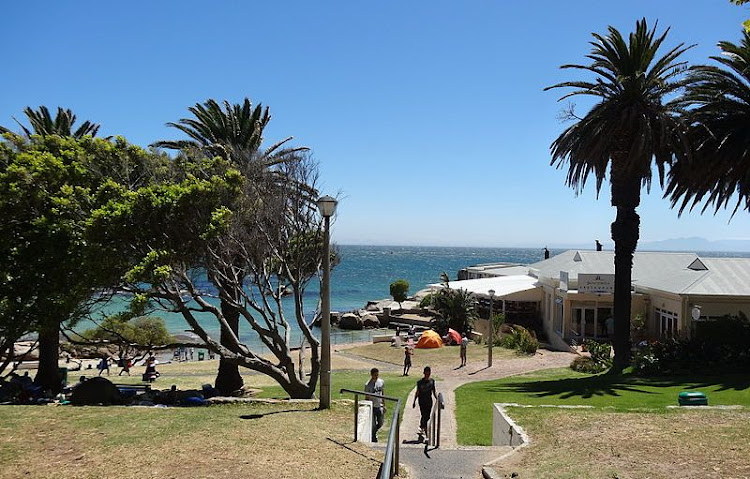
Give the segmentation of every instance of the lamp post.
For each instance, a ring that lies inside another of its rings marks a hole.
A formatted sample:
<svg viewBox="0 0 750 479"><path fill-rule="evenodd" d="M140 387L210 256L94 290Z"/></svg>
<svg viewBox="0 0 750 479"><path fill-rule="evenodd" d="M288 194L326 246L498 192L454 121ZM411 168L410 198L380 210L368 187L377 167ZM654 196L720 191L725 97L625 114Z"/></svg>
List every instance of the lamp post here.
<svg viewBox="0 0 750 479"><path fill-rule="evenodd" d="M330 339L330 218L335 212L338 201L334 198L326 195L317 199L317 205L324 220L324 253L322 265L323 271L321 289L321 307L322 311L321 330L321 349L320 400L319 409L330 409L331 391L331 362Z"/></svg>
<svg viewBox="0 0 750 479"><path fill-rule="evenodd" d="M489 336L488 359L488 367L492 367L492 354L494 339L494 331L493 308L494 298L495 291L491 289L488 292L490 300L489 313Z"/></svg>

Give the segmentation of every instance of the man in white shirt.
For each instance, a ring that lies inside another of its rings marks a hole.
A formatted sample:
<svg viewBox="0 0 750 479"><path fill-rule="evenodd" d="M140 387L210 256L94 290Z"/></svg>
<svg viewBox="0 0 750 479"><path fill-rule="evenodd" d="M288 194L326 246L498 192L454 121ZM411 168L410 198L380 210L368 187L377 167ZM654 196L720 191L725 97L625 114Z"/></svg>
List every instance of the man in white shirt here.
<svg viewBox="0 0 750 479"><path fill-rule="evenodd" d="M378 397L371 396L367 396L366 399L371 400L373 405L373 413L374 417L372 429L372 441L377 443L377 431L383 426L385 410L383 399ZM379 378L379 370L376 368L371 368L371 379L366 383L364 391L370 393L381 395L384 395L384 381Z"/></svg>

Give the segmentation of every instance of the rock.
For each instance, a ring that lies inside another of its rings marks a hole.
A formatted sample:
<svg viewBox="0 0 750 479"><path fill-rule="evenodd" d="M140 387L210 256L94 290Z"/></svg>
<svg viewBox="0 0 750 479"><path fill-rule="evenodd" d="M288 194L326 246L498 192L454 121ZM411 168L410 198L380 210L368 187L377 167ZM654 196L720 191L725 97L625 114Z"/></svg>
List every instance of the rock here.
<svg viewBox="0 0 750 479"><path fill-rule="evenodd" d="M373 314L368 313L360 317L365 328L376 328L380 327L380 322L377 317Z"/></svg>
<svg viewBox="0 0 750 479"><path fill-rule="evenodd" d="M360 317L353 313L346 313L341 316L339 321L338 328L346 330L359 330L363 329L363 323Z"/></svg>
<svg viewBox="0 0 750 479"><path fill-rule="evenodd" d="M94 377L76 385L73 389L71 397L71 402L75 405L118 404L122 401L119 389L111 382L107 379L102 377Z"/></svg>
<svg viewBox="0 0 750 479"><path fill-rule="evenodd" d="M376 301L368 301L367 306L366 304L365 310L369 312L373 312L380 311L380 309Z"/></svg>

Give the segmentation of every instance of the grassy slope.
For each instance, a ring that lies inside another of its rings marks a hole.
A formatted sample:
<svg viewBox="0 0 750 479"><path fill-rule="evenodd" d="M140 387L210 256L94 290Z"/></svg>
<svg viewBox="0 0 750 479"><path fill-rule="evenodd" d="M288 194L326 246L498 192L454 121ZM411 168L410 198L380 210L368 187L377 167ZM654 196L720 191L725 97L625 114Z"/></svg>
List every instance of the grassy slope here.
<svg viewBox="0 0 750 479"><path fill-rule="evenodd" d="M458 443L470 445L491 445L491 429L492 403L510 402L528 405L550 404L559 405L589 405L599 408L607 408L616 412L639 410L648 411L663 410L666 405L676 405L678 393L684 390L699 390L708 394L710 405L724 405L737 404L750 406L750 378L746 376L729 376L653 379L644 379L627 376L591 375L580 374L568 369L559 369L497 380L467 384L456 390L458 433Z"/></svg>
<svg viewBox="0 0 750 479"><path fill-rule="evenodd" d="M236 477L298 477L301 470L304 476L317 478L374 477L378 467L378 455L351 443L351 422L350 405L335 405L330 411L314 411L315 404L276 404L272 405L232 405L203 408L71 407L8 406L0 408L0 474L1 479L20 477L44 478L54 471L54 476L64 478L117 478Z"/></svg>

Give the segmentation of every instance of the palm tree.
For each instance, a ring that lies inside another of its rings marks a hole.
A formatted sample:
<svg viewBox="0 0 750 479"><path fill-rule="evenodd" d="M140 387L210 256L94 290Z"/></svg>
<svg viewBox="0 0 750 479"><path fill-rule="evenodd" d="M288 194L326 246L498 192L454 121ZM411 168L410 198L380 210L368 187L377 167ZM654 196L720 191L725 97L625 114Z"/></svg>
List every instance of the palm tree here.
<svg viewBox="0 0 750 479"><path fill-rule="evenodd" d="M659 182L663 185L665 167L670 164L675 156L682 157L690 153L681 119L681 108L666 100L683 86L679 77L686 67L684 62L676 60L689 48L682 43L659 58L657 54L669 30L657 36L655 27L649 30L643 18L636 23L636 29L626 41L616 29L610 26L606 37L595 33L589 58L592 62L588 65L564 65L560 68L583 70L593 73L596 78L592 81L575 81L560 83L547 88L573 88L561 100L576 95L591 95L599 100L585 116L564 131L551 145L552 164L559 168L567 166L566 184L581 193L590 174L595 177L597 196L608 172L611 190L611 203L618 211L610 229L615 245L615 279L614 302L615 337L614 342L615 358L614 371L620 371L629 364L632 261L639 237L640 218L635 209L639 206L642 184L650 191L653 165L657 167Z"/></svg>
<svg viewBox="0 0 750 479"><path fill-rule="evenodd" d="M710 57L721 66L694 66L687 74L688 85L682 102L688 108L691 120L691 138L695 145L695 153L690 161L678 161L671 170L666 194L670 197L673 207L679 205L680 215L686 209L692 209L700 203L704 203L701 213L713 205L715 214L721 208L728 208L736 193L737 199L732 215L740 209L750 210L750 32L743 30L743 38L739 45L724 41L718 43L723 55Z"/></svg>
<svg viewBox="0 0 750 479"><path fill-rule="evenodd" d="M287 148L283 146L293 138L289 137L261 151L263 132L271 118L268 107L257 106L253 107L249 99L245 98L242 104L231 104L227 101L223 101L223 108L215 100L211 99L188 108L195 118L184 118L175 123L171 122L166 125L178 129L188 136L190 140L162 141L154 142L151 146L185 151L190 150L197 150L207 155L222 157L233 164L248 177L254 176L260 171L278 173L273 168L281 163L298 161L300 157L296 153L307 151L305 147ZM241 388L244 384L237 365L221 358L215 385L217 389L226 394ZM239 299L221 296L221 302L221 310L234 334L238 334L240 312L230 304L232 299ZM225 272L225 277L235 277L241 285L244 273L239 265L231 271ZM220 341L223 346L232 345L228 333L222 329ZM232 289L216 284L222 296Z"/></svg>
<svg viewBox="0 0 750 479"><path fill-rule="evenodd" d="M14 118L25 134L28 138L33 134L44 136L57 135L65 137L71 137L79 139L87 135L96 136L99 129L100 125L86 121L74 131L73 126L77 118L70 109L63 109L59 107L54 120L46 106L40 106L36 111L27 106L23 111L30 123L31 130ZM8 128L0 126L0 134L10 132Z"/></svg>

